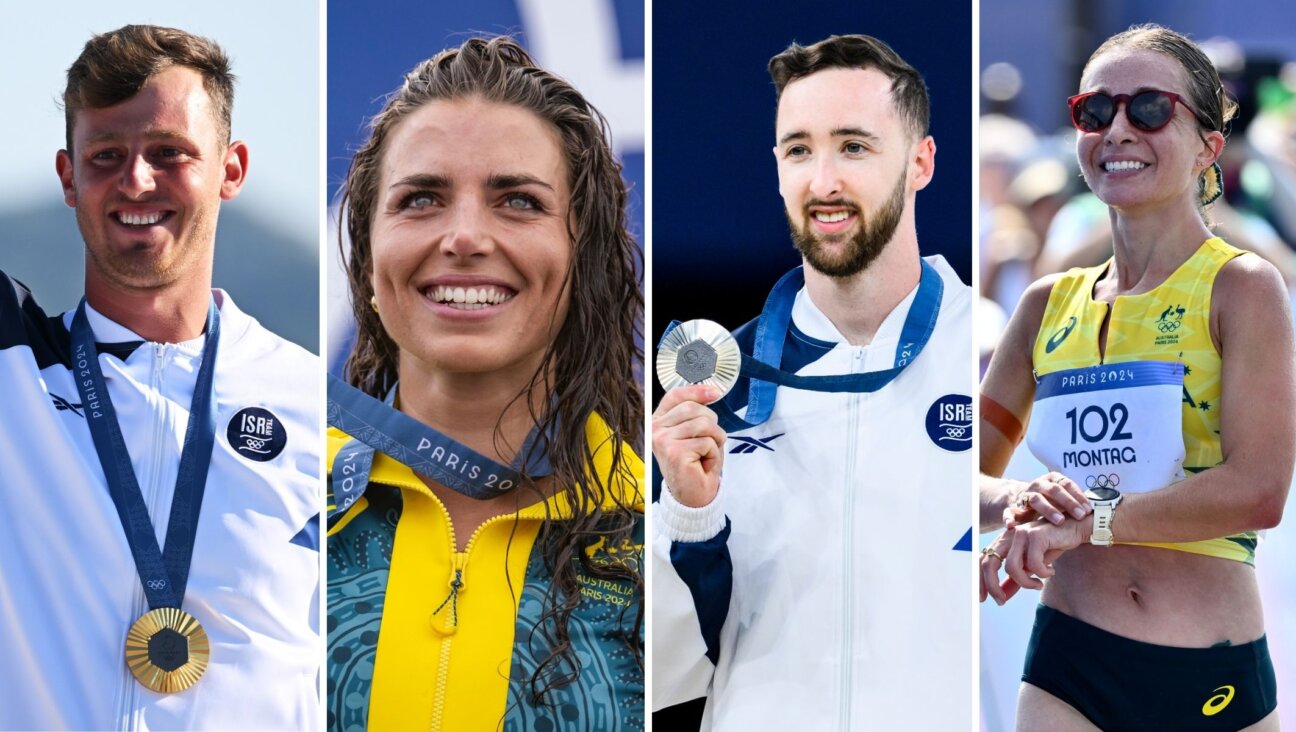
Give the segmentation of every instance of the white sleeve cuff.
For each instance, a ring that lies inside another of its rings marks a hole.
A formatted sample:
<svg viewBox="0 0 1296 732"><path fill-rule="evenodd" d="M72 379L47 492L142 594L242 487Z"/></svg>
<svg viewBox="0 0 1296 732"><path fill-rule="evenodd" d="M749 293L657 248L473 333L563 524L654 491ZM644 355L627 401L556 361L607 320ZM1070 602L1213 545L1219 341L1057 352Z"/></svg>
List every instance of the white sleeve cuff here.
<svg viewBox="0 0 1296 732"><path fill-rule="evenodd" d="M693 508L680 503L674 498L667 485L663 483L659 499L654 508L654 515L661 533L668 540L680 542L705 542L717 536L725 527L726 521L719 493L707 506Z"/></svg>

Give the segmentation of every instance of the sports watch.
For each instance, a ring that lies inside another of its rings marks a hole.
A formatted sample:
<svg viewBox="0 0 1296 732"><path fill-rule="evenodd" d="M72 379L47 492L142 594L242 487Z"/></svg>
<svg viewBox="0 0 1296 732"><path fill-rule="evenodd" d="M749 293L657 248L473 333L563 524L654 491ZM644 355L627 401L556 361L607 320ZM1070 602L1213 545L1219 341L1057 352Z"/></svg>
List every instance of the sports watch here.
<svg viewBox="0 0 1296 732"><path fill-rule="evenodd" d="M1111 546L1113 542L1113 535L1111 528L1115 509L1122 500L1122 495L1118 490L1108 487L1089 488L1084 494L1089 500L1093 508L1093 531L1090 538L1090 544L1098 546Z"/></svg>

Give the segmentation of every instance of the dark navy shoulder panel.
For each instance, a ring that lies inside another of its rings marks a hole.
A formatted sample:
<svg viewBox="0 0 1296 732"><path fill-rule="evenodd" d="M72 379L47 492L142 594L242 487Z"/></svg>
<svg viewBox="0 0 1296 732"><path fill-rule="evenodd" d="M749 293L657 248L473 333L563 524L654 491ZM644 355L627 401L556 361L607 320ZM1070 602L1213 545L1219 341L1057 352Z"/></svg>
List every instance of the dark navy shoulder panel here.
<svg viewBox="0 0 1296 732"><path fill-rule="evenodd" d="M718 663L720 652L720 635L728 613L732 594L733 568L727 542L733 526L727 517L725 527L716 537L704 542L673 542L669 551L672 565L681 579L689 589L694 602L701 632L706 646L706 654L713 665Z"/></svg>
<svg viewBox="0 0 1296 732"><path fill-rule="evenodd" d="M61 364L70 368L70 337L60 318L48 316L34 299L29 289L20 282L0 271L0 350L16 347L26 346L30 348L40 370L55 364Z"/></svg>
<svg viewBox="0 0 1296 732"><path fill-rule="evenodd" d="M71 356L70 333L64 324L62 315L49 315L38 305L27 286L0 271L0 350L16 347L26 346L31 349L39 371L56 364L71 368ZM117 343L95 343L99 353L113 356L124 362L144 341L129 341Z"/></svg>

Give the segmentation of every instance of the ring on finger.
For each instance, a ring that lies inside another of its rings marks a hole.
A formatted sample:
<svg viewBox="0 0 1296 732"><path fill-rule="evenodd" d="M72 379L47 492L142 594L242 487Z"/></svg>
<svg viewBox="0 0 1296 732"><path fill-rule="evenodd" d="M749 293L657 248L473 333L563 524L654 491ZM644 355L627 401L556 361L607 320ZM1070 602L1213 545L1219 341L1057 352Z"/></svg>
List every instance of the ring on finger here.
<svg viewBox="0 0 1296 732"><path fill-rule="evenodd" d="M1002 562L1005 560L1004 556L1000 554L991 547L987 546L980 551L983 556L994 556Z"/></svg>
<svg viewBox="0 0 1296 732"><path fill-rule="evenodd" d="M1031 499L1031 494L1028 492L1024 492L1019 496L1018 501L1018 506L1023 509L1028 507Z"/></svg>

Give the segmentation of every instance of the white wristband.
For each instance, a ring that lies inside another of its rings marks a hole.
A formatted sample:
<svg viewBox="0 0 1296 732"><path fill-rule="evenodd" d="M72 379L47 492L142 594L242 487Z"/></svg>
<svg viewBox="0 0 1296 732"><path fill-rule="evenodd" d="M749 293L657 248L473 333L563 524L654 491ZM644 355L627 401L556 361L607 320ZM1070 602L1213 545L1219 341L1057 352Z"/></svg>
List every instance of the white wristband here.
<svg viewBox="0 0 1296 732"><path fill-rule="evenodd" d="M662 535L672 541L685 542L702 542L710 540L720 533L725 527L725 516L719 494L707 505L702 507L692 507L682 504L676 500L667 485L663 483L659 500L652 507L652 513Z"/></svg>

